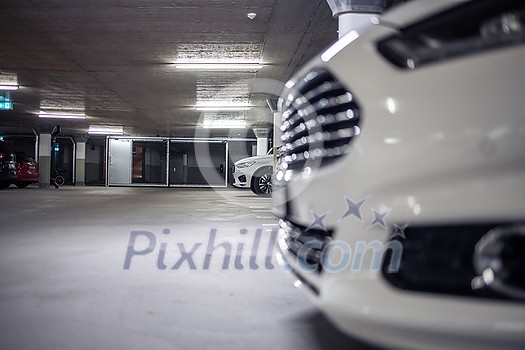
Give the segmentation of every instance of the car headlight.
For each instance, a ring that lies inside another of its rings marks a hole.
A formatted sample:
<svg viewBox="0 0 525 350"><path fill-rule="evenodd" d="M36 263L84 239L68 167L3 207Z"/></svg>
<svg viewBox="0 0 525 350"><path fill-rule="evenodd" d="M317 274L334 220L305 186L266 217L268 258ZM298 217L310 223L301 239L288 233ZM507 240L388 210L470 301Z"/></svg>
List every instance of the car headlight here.
<svg viewBox="0 0 525 350"><path fill-rule="evenodd" d="M249 162L245 162L237 164L235 166L240 169L246 168L250 167L256 163L255 161L247 161Z"/></svg>
<svg viewBox="0 0 525 350"><path fill-rule="evenodd" d="M525 43L525 7L521 1L502 0L498 1L485 0L467 2L454 10L454 12L445 12L402 29L399 33L378 43L378 50L382 55L396 66L406 69L416 69L431 63L441 62L463 56Z"/></svg>

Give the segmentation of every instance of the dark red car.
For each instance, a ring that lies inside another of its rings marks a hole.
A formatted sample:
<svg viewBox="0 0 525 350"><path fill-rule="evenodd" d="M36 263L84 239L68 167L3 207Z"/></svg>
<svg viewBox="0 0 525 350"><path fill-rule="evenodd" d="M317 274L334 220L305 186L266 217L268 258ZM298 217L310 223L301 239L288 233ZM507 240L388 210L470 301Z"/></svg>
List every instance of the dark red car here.
<svg viewBox="0 0 525 350"><path fill-rule="evenodd" d="M16 181L15 180L15 185L20 188L24 188L33 183L37 183L39 180L39 172L38 165L33 158L29 157L26 153L22 152L15 152L18 172L18 177Z"/></svg>

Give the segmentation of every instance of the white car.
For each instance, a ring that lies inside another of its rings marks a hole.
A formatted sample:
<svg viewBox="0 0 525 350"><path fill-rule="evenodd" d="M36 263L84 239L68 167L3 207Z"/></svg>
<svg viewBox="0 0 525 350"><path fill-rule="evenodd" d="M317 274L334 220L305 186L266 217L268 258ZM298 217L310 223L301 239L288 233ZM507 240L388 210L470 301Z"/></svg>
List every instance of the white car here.
<svg viewBox="0 0 525 350"><path fill-rule="evenodd" d="M274 160L273 155L273 149L270 149L266 155L256 156L245 158L235 162L233 171L234 181L233 186L241 188L249 188L256 194L262 196L267 196L271 194L272 188L272 177Z"/></svg>
<svg viewBox="0 0 525 350"><path fill-rule="evenodd" d="M294 281L338 328L363 340L388 348L411 349L525 349L525 5L520 1L487 1L417 0L396 8L360 32L352 31L300 70L286 85L281 104L283 152L274 175L273 192L274 212L281 218L277 259Z"/></svg>

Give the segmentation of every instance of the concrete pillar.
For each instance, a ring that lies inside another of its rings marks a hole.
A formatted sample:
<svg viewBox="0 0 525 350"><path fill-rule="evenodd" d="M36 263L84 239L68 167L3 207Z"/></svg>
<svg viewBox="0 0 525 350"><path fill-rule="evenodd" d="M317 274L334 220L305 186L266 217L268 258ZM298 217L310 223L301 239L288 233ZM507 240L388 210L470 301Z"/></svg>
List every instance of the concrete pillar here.
<svg viewBox="0 0 525 350"><path fill-rule="evenodd" d="M273 131L274 143L274 147L280 147L282 144L281 135L282 137L282 132L280 128L281 122L281 115L278 111L273 113L274 127Z"/></svg>
<svg viewBox="0 0 525 350"><path fill-rule="evenodd" d="M41 133L39 136L39 148L38 160L39 170L39 188L48 188L50 185L51 163L51 156L52 138L50 133Z"/></svg>
<svg viewBox="0 0 525 350"><path fill-rule="evenodd" d="M328 3L332 11L334 18L337 18L339 22L339 39L353 30L357 30L371 24L372 17L376 17L382 13L387 8L390 3L390 0L327 0Z"/></svg>
<svg viewBox="0 0 525 350"><path fill-rule="evenodd" d="M255 128L253 130L257 139L257 155L265 155L268 151L268 143L269 129L267 128Z"/></svg>
<svg viewBox="0 0 525 350"><path fill-rule="evenodd" d="M52 135L54 128L52 127L43 127L35 129L38 134L38 153L35 157L38 159L39 171L39 188L49 188L50 184L51 164Z"/></svg>
<svg viewBox="0 0 525 350"><path fill-rule="evenodd" d="M85 186L85 168L86 148L86 144L89 137L85 135L74 135L73 138L75 142L75 186Z"/></svg>
<svg viewBox="0 0 525 350"><path fill-rule="evenodd" d="M274 141L273 145L275 149L273 154L274 158L274 163L275 165L277 161L278 151L279 147L283 145L282 139L281 141L282 132L280 128L281 124L281 113L277 112L273 112L273 123L274 121L273 128L273 137Z"/></svg>

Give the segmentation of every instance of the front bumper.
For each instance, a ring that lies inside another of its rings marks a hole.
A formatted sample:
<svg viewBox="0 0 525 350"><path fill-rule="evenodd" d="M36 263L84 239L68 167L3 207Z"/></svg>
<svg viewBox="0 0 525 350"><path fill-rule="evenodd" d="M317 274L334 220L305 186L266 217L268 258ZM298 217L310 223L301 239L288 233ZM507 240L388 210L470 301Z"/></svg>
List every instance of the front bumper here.
<svg viewBox="0 0 525 350"><path fill-rule="evenodd" d="M235 182L234 180L233 186L240 188L247 188L249 187L246 180L246 176L245 175L241 175L237 176L234 175Z"/></svg>
<svg viewBox="0 0 525 350"><path fill-rule="evenodd" d="M250 188L251 173L245 170L249 169L250 168L244 169L240 169L236 167L234 167L233 175L234 181L233 186L240 188Z"/></svg>
<svg viewBox="0 0 525 350"><path fill-rule="evenodd" d="M316 226L317 233L323 232L330 237L329 242L341 242L351 248L350 252L355 255L360 242L367 244L378 242L384 245L391 241L395 225L402 226L408 223L407 238L410 228L427 224L469 222L485 225L487 221L497 223L510 223L522 220L523 203L519 189L525 187L525 180L520 172L505 174L506 184L502 185L500 179L489 174L472 174L455 183L433 183L432 187L424 180L419 185L409 182L374 192L364 203L361 209L362 221L353 215L344 217L348 209L344 199L367 198L366 192L352 191L339 180L343 165L321 171L311 180L295 179L281 187L277 184L275 193L282 193L285 187L287 200L276 206L275 213L281 218L277 261L288 271L293 283L307 294L310 298L339 328L355 336L382 346L409 349L441 349L445 347L453 349L492 349L497 348L518 349L525 344L525 304L516 300L424 291L402 289L387 281L383 272L384 255L375 267L372 250L368 250L360 264L353 261L339 269L312 269L314 262L311 255L318 256L314 249L310 249L302 259L295 244L300 236L303 243L309 239L308 227ZM373 210L380 212L383 207L391 209L385 220L386 228L378 224L371 225L374 219ZM443 188L456 195L454 205L443 205ZM440 249L447 249L442 245L436 247L434 254L441 255ZM461 251L460 247L452 246L448 249ZM479 191L479 184L485 184L484 191ZM485 198L490 198L499 205L495 206ZM320 228L321 220L315 221L326 213ZM335 185L327 188L326 183Z"/></svg>
<svg viewBox="0 0 525 350"><path fill-rule="evenodd" d="M355 273L346 275L337 275L327 271L321 273L305 270L303 265L284 243L286 236L281 229L279 240L279 250L276 254L277 260L287 271L294 285L308 294L311 299L327 316L341 330L365 341L392 348L407 349L493 349L497 348L514 349L521 349L525 339L523 332L525 325L523 308L507 302L483 302L475 299L446 297L429 294L400 292L386 284L379 274L369 273L365 274Z"/></svg>

